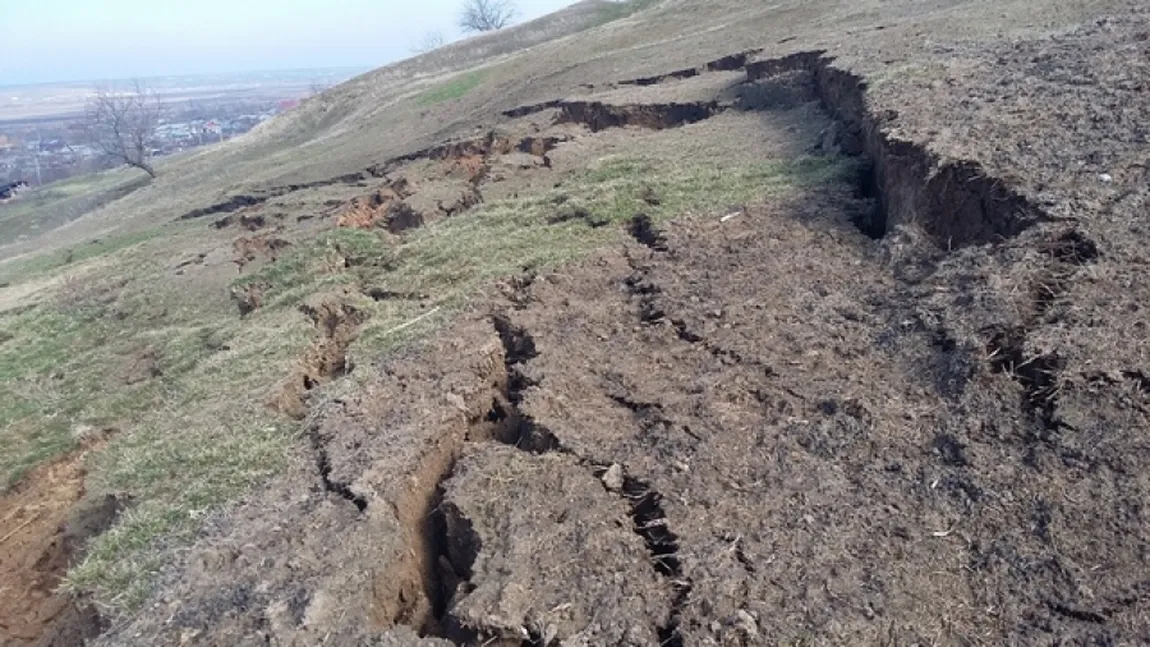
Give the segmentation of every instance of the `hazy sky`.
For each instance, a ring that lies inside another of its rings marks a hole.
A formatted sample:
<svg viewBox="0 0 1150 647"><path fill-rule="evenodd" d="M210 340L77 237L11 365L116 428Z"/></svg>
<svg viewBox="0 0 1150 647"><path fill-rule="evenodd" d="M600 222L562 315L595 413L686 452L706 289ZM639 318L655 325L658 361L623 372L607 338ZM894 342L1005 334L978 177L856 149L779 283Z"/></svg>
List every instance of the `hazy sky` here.
<svg viewBox="0 0 1150 647"><path fill-rule="evenodd" d="M351 66L375 67L410 55L411 47L429 30L441 30L450 40L458 35L456 20L460 0L0 0L0 85L60 81L85 81L159 75L213 73L300 68ZM519 20L534 18L570 4L574 0L518 0Z"/></svg>

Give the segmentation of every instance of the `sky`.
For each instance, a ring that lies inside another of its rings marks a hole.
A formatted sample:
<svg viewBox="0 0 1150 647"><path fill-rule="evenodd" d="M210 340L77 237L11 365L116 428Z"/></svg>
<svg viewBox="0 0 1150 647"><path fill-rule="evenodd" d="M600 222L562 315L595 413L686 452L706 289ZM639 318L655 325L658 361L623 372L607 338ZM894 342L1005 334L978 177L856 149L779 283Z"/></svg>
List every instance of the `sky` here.
<svg viewBox="0 0 1150 647"><path fill-rule="evenodd" d="M413 48L428 31L439 30L450 40L460 36L456 23L461 0L0 0L0 85L121 79L137 77L333 67L376 67L410 56ZM529 20L571 4L574 0L518 0L518 20Z"/></svg>

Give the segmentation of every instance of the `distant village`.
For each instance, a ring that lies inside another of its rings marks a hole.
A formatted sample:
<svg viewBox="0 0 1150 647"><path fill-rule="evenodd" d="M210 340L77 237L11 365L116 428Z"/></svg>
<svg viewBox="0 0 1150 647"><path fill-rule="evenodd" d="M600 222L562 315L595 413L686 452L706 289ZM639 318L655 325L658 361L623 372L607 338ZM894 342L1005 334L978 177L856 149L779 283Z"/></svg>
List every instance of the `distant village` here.
<svg viewBox="0 0 1150 647"><path fill-rule="evenodd" d="M54 121L0 122L0 185L14 185L18 182L26 182L33 187L110 167L114 164L88 143L82 117ZM169 118L162 121L150 143L154 157L176 154L194 148L220 142L244 133L279 113L296 107L299 102L296 98L276 101L259 102L245 101L211 105L193 104L169 108Z"/></svg>

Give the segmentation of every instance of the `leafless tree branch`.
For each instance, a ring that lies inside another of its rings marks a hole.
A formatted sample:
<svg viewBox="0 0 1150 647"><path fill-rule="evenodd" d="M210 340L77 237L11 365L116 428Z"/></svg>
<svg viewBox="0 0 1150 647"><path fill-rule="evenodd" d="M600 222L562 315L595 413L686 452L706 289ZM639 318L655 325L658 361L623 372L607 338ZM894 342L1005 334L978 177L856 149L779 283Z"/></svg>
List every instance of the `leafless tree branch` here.
<svg viewBox="0 0 1150 647"><path fill-rule="evenodd" d="M477 32L494 31L505 27L510 24L516 13L515 5L510 0L465 0L461 11L459 25L464 31Z"/></svg>
<svg viewBox="0 0 1150 647"><path fill-rule="evenodd" d="M446 41L442 32L438 31L428 31L419 42L412 46L413 53L420 54L432 51L438 49L444 45Z"/></svg>
<svg viewBox="0 0 1150 647"><path fill-rule="evenodd" d="M151 90L141 81L135 79L127 89L118 89L114 87L99 87L87 104L86 125L89 141L106 156L126 165L141 169L153 178L157 175L150 161L151 143L164 112L164 107L157 94Z"/></svg>

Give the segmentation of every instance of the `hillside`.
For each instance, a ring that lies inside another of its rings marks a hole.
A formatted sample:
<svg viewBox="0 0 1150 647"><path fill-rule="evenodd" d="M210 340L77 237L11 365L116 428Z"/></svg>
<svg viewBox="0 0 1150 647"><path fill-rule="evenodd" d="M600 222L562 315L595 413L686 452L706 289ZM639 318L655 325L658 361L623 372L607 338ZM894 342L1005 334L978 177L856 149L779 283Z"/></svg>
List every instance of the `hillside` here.
<svg viewBox="0 0 1150 647"><path fill-rule="evenodd" d="M370 645L1141 644L1150 641L1150 529L1140 509L1150 490L1150 392L1143 220L1150 196L1150 10L1135 0L774 2L664 0L633 3L586 2L525 26L463 42L353 79L241 138L169 163L145 186L126 171L75 182L0 220L0 465L1 634L5 644L208 645Z"/></svg>

